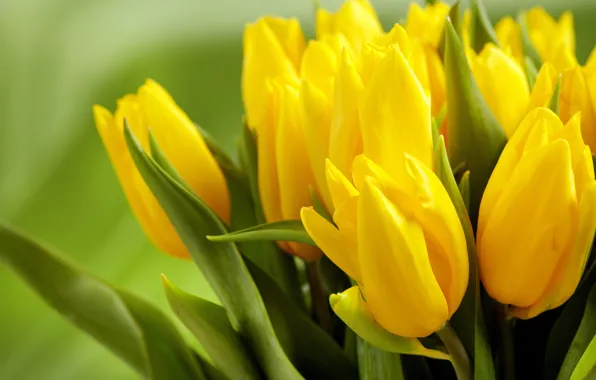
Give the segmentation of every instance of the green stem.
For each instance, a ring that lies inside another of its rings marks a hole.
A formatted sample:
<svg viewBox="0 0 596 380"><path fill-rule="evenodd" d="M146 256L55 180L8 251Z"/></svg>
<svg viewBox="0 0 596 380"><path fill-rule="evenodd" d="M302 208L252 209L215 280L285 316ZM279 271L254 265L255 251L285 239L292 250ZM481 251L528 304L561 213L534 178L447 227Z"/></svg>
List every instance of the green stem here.
<svg viewBox="0 0 596 380"><path fill-rule="evenodd" d="M440 330L436 332L437 334L444 344L447 351L451 358L451 362L457 375L458 380L473 380L473 376L471 369L470 362L466 351L460 340L455 332L448 323Z"/></svg>
<svg viewBox="0 0 596 380"><path fill-rule="evenodd" d="M312 309L316 322L320 325L323 330L332 335L332 321L327 294L326 296L322 283L319 268L319 260L312 262L306 262L305 268L306 270L307 279L310 289Z"/></svg>
<svg viewBox="0 0 596 380"><path fill-rule="evenodd" d="M498 321L500 330L501 346L500 354L503 377L508 380L515 380L515 366L514 343L514 334L513 330L515 319L507 315L507 305L498 305Z"/></svg>

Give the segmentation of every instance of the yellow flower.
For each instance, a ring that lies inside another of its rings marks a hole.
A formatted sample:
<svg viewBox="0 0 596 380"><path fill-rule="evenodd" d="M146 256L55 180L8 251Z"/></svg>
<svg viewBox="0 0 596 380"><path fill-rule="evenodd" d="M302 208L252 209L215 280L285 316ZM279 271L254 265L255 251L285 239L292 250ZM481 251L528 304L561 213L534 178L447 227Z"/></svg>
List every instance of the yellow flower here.
<svg viewBox="0 0 596 380"><path fill-rule="evenodd" d="M263 123L263 113L266 95L266 83L268 78L280 78L285 81L298 81L298 72L305 45L305 40L298 21L294 19L286 19L271 17L263 17L253 24L248 24L245 29L243 46L244 50L243 57L242 93L248 125L254 129L258 129L258 124Z"/></svg>
<svg viewBox="0 0 596 380"><path fill-rule="evenodd" d="M411 38L419 38L424 44L429 45L436 49L440 43L444 27L445 21L450 9L449 5L441 2L433 4L427 4L424 9L415 3L411 3L408 13L405 25L405 30Z"/></svg>
<svg viewBox="0 0 596 380"><path fill-rule="evenodd" d="M360 292L348 290L341 294L346 297L362 297L371 317L390 333L406 337L424 337L440 329L457 309L464 295L468 281L468 261L465 237L454 207L444 187L429 167L413 156L402 152L398 180L391 178L387 172L362 154L355 159L353 169L353 184L327 160L327 181L334 205L333 225L310 208L301 209L302 220L308 233L329 258L359 284Z"/></svg>
<svg viewBox="0 0 596 380"><path fill-rule="evenodd" d="M506 146L490 179L481 202L477 235L478 255L481 279L488 293L499 302L513 306L512 314L520 318L531 318L547 310L558 307L572 295L577 286L584 268L596 225L596 184L590 149L581 138L579 113L564 125L553 112L545 108L537 108L528 114Z"/></svg>
<svg viewBox="0 0 596 380"><path fill-rule="evenodd" d="M575 54L575 37L573 21L573 15L569 12L564 12L557 21L541 7L535 7L524 14L529 37L534 47L540 56L543 62L551 63L559 73L578 64ZM521 31L519 25L514 22L510 17L507 17L496 24L496 33L500 43L506 51L510 52L518 62L522 63L524 54L522 46Z"/></svg>
<svg viewBox="0 0 596 380"><path fill-rule="evenodd" d="M334 14L322 8L317 9L316 16L316 35L319 40L329 34L343 34L351 44L354 49L359 50L365 42L371 41L380 36L384 32L374 9L368 0L347 0L338 11Z"/></svg>
<svg viewBox="0 0 596 380"><path fill-rule="evenodd" d="M133 211L147 235L158 248L171 255L179 257L188 257L187 251L168 218L136 169L126 145L123 132L123 123L125 118L145 150L149 152L149 128L168 159L191 189L203 200L225 221L229 221L229 212L230 206L227 185L221 170L192 121L175 103L171 96L162 87L152 80L148 80L135 95L127 95L118 101L118 106L114 115L101 106L94 106L95 123Z"/></svg>

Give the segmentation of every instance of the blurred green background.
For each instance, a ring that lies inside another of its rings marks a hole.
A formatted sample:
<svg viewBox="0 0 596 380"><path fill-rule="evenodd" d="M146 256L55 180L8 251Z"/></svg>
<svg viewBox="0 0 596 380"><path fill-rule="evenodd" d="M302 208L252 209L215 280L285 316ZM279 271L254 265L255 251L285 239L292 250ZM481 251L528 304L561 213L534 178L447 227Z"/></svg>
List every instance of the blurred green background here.
<svg viewBox="0 0 596 380"><path fill-rule="evenodd" d="M190 116L213 134L229 152L233 152L241 126L242 106L240 98L241 38L244 23L266 14L299 17L307 34L312 35L313 6L311 0L178 0L174 1L68 0L0 0L0 222L20 228L50 244L96 275L140 295L166 309L158 274L165 273L179 286L213 300L213 294L193 264L173 259L157 252L147 241L129 210L93 124L90 105L98 102L113 110L117 98L136 89L149 76L163 84ZM65 322L4 267L0 265L0 379L132 379L135 374L94 341ZM546 1L485 0L493 21L502 15L540 3L557 15L567 6L575 12L579 57L583 61L596 41L593 19L596 15L596 3L590 0ZM401 0L373 0L386 26L404 17L409 2ZM323 6L336 9L341 0L321 0Z"/></svg>

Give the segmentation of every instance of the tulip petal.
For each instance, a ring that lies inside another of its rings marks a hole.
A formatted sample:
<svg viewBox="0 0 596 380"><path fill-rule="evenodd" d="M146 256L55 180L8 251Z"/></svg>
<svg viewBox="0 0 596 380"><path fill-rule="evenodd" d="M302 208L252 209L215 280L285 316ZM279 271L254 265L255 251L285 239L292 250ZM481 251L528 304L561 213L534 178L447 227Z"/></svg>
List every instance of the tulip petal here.
<svg viewBox="0 0 596 380"><path fill-rule="evenodd" d="M357 246L353 246L350 242L346 241L345 236L334 226L317 213L312 207L303 207L300 212L302 221L306 230L312 239L331 261L357 282L361 282L360 270L357 261Z"/></svg>
<svg viewBox="0 0 596 380"><path fill-rule="evenodd" d="M222 220L229 222L230 214L230 201L226 181L218 164L195 126L189 118L174 102L170 95L159 85L153 81L149 80L140 88L138 96L140 108L144 116L145 125L149 127L167 158L187 184Z"/></svg>
<svg viewBox="0 0 596 380"><path fill-rule="evenodd" d="M358 225L359 259L363 284L366 290L367 304L379 324L392 333L406 337L423 337L437 331L448 319L448 306L440 287L434 276L428 255L423 231L416 222L408 218L385 197L379 188L370 181L366 180L360 196Z"/></svg>
<svg viewBox="0 0 596 380"><path fill-rule="evenodd" d="M326 179L333 202L334 209L336 209L350 198L358 196L358 192L345 176L335 167L331 161L327 159L325 163L326 165Z"/></svg>
<svg viewBox="0 0 596 380"><path fill-rule="evenodd" d="M573 177L569 144L564 139L557 139L551 143L528 152L522 158L509 179L491 213L485 225L481 226L478 251L481 278L489 294L501 303L527 307L535 303L544 291L554 272L562 253L567 247L574 230L577 201Z"/></svg>
<svg viewBox="0 0 596 380"><path fill-rule="evenodd" d="M560 95L559 102L559 114L563 122L570 120L577 112L581 112L582 124L582 133L584 141L594 150L596 150L596 115L594 109L594 105L590 91L590 86L595 87L592 83L587 83L580 67L576 67L566 71L562 74Z"/></svg>
<svg viewBox="0 0 596 380"><path fill-rule="evenodd" d="M554 92L558 76L558 74L549 62L543 64L539 71L531 93L528 109L527 110L529 111L537 107L547 107Z"/></svg>
<svg viewBox="0 0 596 380"><path fill-rule="evenodd" d="M123 124L115 121L109 111L100 106L94 106L93 110L96 126L133 212L148 238L161 250L173 256L187 258L189 254L163 210L147 186L136 168L128 150L124 139Z"/></svg>
<svg viewBox="0 0 596 380"><path fill-rule="evenodd" d="M397 45L392 45L385 56L376 66L372 75L370 83L365 90L360 106L360 116L364 153L383 168L391 176L398 179L403 166L403 151L411 154L428 166L432 168L432 152L431 113L429 98Z"/></svg>

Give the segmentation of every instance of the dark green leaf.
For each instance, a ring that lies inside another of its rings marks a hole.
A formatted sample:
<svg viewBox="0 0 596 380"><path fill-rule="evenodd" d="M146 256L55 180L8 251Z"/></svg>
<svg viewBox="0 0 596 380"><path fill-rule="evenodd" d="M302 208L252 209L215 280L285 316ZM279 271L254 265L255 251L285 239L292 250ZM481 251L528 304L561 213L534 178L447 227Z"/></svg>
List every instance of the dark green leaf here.
<svg viewBox="0 0 596 380"><path fill-rule="evenodd" d="M282 221L263 224L222 235L210 235L206 238L213 242L231 242L254 241L287 241L315 245L315 244L309 236L300 220L286 220Z"/></svg>
<svg viewBox="0 0 596 380"><path fill-rule="evenodd" d="M454 205L464 230L468 250L469 268L469 281L465 296L459 308L453 316L451 322L473 362L475 378L488 380L495 379L494 367L480 300L480 285L477 270L476 248L473 229L468 214L466 206L451 170L445 147L443 136L440 136L435 164L435 171L448 193Z"/></svg>
<svg viewBox="0 0 596 380"><path fill-rule="evenodd" d="M596 368L596 285L592 287L589 294L581 322L562 365L559 373L557 379L562 380L572 379L573 380L580 380L587 379L589 374Z"/></svg>
<svg viewBox="0 0 596 380"><path fill-rule="evenodd" d="M231 379L260 379L259 369L253 361L253 354L246 348L229 322L226 311L223 307L185 292L178 288L162 276L164 287L168 301L172 309L178 317L193 334L209 356L217 369Z"/></svg>
<svg viewBox="0 0 596 380"><path fill-rule="evenodd" d="M205 377L189 349L178 332L164 314L146 302L124 291L116 289L70 265L49 250L6 227L0 225L0 260L14 271L52 307L80 329L88 333L135 369L144 377L154 379L204 379Z"/></svg>
<svg viewBox="0 0 596 380"><path fill-rule="evenodd" d="M357 348L360 379L365 380L403 380L404 377L400 355L382 350L373 346L365 341L361 338L357 338Z"/></svg>
<svg viewBox="0 0 596 380"><path fill-rule="evenodd" d="M539 54L531 41L527 27L525 14L524 12L520 12L517 17L517 21L520 27L521 36L522 44L522 49L525 57L529 58L532 61L535 68L538 68L542 66L542 60Z"/></svg>
<svg viewBox="0 0 596 380"><path fill-rule="evenodd" d="M498 46L500 45L498 41L494 30L483 3L482 0L470 0L470 39L472 47L477 53L480 52L487 43L492 43Z"/></svg>
<svg viewBox="0 0 596 380"><path fill-rule="evenodd" d="M505 133L486 103L470 70L465 53L464 48L451 23L447 20L445 29L446 39L445 65L446 75L446 94L448 106L447 113L447 132L449 156L452 164L456 166L465 163L465 168L471 172L470 183L470 216L474 225L476 220L481 198L491 173L498 160L506 141Z"/></svg>
<svg viewBox="0 0 596 380"><path fill-rule="evenodd" d="M215 244L206 239L206 235L219 235L227 233L226 228L216 215L199 199L176 182L146 154L127 126L124 132L130 153L140 173L168 216L197 265L228 312L232 326L246 338L254 349L257 358L267 376L272 378L301 379L300 375L286 356L274 332L261 297L236 247L230 243Z"/></svg>

